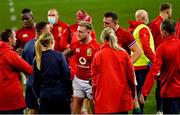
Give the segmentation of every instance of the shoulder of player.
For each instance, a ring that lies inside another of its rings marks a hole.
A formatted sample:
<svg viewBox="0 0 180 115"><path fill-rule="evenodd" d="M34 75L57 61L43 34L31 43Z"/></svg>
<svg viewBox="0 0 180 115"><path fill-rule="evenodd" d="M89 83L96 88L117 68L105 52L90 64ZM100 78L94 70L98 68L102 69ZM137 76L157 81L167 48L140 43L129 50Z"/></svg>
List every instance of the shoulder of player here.
<svg viewBox="0 0 180 115"><path fill-rule="evenodd" d="M61 21L59 24L61 26L65 28L70 26L66 23Z"/></svg>
<svg viewBox="0 0 180 115"><path fill-rule="evenodd" d="M93 49L100 49L100 45L97 41L93 39L91 43Z"/></svg>

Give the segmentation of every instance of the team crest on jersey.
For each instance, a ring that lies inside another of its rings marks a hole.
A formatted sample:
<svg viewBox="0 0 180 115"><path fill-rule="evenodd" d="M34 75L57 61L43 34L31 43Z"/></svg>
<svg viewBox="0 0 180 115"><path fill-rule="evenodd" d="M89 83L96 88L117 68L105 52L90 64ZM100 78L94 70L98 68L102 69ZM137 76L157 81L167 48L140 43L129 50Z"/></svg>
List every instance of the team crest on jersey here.
<svg viewBox="0 0 180 115"><path fill-rule="evenodd" d="M80 48L76 48L75 52L76 50L76 52L80 52Z"/></svg>
<svg viewBox="0 0 180 115"><path fill-rule="evenodd" d="M62 27L59 27L58 30L58 32L62 32Z"/></svg>
<svg viewBox="0 0 180 115"><path fill-rule="evenodd" d="M88 48L87 51L87 56L92 56L92 48Z"/></svg>
<svg viewBox="0 0 180 115"><path fill-rule="evenodd" d="M80 57L79 60L79 61L81 65L85 65L87 61L86 60L84 57Z"/></svg>
<svg viewBox="0 0 180 115"><path fill-rule="evenodd" d="M28 34L23 34L22 36L23 38L27 38L28 36Z"/></svg>

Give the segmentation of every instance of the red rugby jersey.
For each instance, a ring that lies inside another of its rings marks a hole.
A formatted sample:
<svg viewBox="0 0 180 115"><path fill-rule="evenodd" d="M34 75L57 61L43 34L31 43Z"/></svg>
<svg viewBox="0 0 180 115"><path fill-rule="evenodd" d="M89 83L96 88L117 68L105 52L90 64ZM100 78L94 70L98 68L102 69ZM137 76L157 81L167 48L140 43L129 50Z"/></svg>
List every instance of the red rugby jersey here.
<svg viewBox="0 0 180 115"><path fill-rule="evenodd" d="M68 27L70 28L66 28L63 32L62 39L61 37L60 44L60 50L63 51L68 48L68 44L69 45L77 41L78 41L78 34L77 30L78 26L78 23L77 23L75 24L74 24L70 26ZM91 37L96 40L96 34L94 30L93 30L91 34ZM71 33L71 37L70 39L70 35Z"/></svg>
<svg viewBox="0 0 180 115"><path fill-rule="evenodd" d="M131 33L120 27L119 27L117 31L115 32L118 39L118 44L128 52L129 55L130 53L130 49L129 48L135 43L136 43L135 39L134 38L131 34Z"/></svg>
<svg viewBox="0 0 180 115"><path fill-rule="evenodd" d="M82 42L78 41L73 43L70 47L71 50L75 56L77 65L77 69L76 74L79 79L87 80L91 78L91 63L93 59L95 53L99 50L100 46L98 42L96 40L92 39L88 44L83 44Z"/></svg>

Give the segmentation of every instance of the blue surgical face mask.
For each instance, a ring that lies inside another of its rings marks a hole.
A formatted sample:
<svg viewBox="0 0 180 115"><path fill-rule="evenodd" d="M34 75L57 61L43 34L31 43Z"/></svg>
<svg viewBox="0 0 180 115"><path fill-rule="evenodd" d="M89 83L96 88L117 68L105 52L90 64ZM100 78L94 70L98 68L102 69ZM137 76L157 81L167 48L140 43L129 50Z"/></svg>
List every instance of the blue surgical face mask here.
<svg viewBox="0 0 180 115"><path fill-rule="evenodd" d="M54 17L48 17L48 21L49 23L54 25L56 22L56 18Z"/></svg>

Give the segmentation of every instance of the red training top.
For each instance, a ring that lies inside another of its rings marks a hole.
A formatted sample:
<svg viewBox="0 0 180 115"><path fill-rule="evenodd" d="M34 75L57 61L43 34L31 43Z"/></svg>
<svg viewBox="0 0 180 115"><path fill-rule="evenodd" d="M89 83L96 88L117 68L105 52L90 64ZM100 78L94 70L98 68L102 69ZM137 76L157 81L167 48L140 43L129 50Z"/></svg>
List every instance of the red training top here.
<svg viewBox="0 0 180 115"><path fill-rule="evenodd" d="M17 40L16 43L17 49L19 47L23 49L25 44L32 39L33 39L37 36L36 35L35 27L30 28L26 28L24 27L16 31L16 36Z"/></svg>
<svg viewBox="0 0 180 115"><path fill-rule="evenodd" d="M155 81L156 80L154 80L158 73L161 72L159 80L160 80L161 91L160 92L162 98L175 98L180 97L180 40L174 35L170 35L172 36L168 36L164 42L158 48L156 52L156 57L154 62L146 78L144 85L142 89L142 94L145 96L147 96L150 92Z"/></svg>
<svg viewBox="0 0 180 115"><path fill-rule="evenodd" d="M120 51L115 50L110 47L108 42L105 42L102 46L100 50L95 54L92 64L92 85L93 95L95 102L95 113L114 113L127 111L132 110L133 106L133 101L135 89L135 85L134 78L135 78L131 59L127 52L124 50L118 50Z"/></svg>

